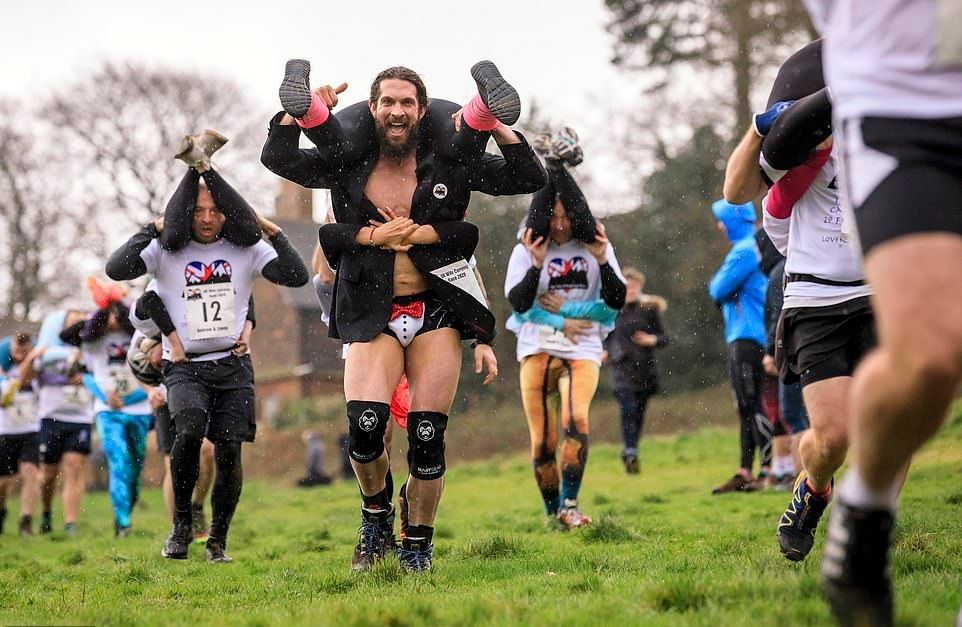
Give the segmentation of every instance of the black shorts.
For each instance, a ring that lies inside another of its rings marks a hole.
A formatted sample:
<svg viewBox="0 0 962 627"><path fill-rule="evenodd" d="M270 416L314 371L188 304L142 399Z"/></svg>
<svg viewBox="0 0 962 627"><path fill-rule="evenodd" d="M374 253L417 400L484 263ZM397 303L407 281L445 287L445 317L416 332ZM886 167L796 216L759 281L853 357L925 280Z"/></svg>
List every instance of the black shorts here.
<svg viewBox="0 0 962 627"><path fill-rule="evenodd" d="M865 255L876 245L901 236L920 233L943 232L962 235L962 118L925 120L918 119L865 118L845 120L843 146L846 175L843 179L855 214L862 251Z"/></svg>
<svg viewBox="0 0 962 627"><path fill-rule="evenodd" d="M38 432L19 434L8 434L0 435L0 477L17 474L20 463L29 463L39 465Z"/></svg>
<svg viewBox="0 0 962 627"><path fill-rule="evenodd" d="M164 455L170 455L175 433L172 417L168 404L165 404L153 411L156 438L158 451Z"/></svg>
<svg viewBox="0 0 962 627"><path fill-rule="evenodd" d="M463 336L463 329L461 324L444 302L438 299L432 290L418 294L393 298L392 305L406 307L418 302L422 302L424 306L423 315L421 326L417 327L417 320L403 315L390 322L382 332L398 340L403 346L407 346L416 336L442 328L456 328Z"/></svg>
<svg viewBox="0 0 962 627"><path fill-rule="evenodd" d="M164 383L167 389L168 405L175 427L179 431L178 421L184 419L182 415L186 410L200 410L206 414L206 437L215 443L219 441L236 442L244 441L253 442L256 434L254 379L252 362L249 355L241 357L232 354L222 359L181 363L163 362Z"/></svg>
<svg viewBox="0 0 962 627"><path fill-rule="evenodd" d="M40 459L43 464L58 465L64 453L69 452L74 452L87 456L91 451L91 424L67 422L45 417L41 422L41 427L38 438Z"/></svg>
<svg viewBox="0 0 962 627"><path fill-rule="evenodd" d="M876 344L875 321L868 297L861 297L838 304L824 307L806 307L786 310L783 330L785 357L787 361L787 372L783 382L788 385L800 381L803 387L813 382L841 376L851 376L858 363Z"/></svg>

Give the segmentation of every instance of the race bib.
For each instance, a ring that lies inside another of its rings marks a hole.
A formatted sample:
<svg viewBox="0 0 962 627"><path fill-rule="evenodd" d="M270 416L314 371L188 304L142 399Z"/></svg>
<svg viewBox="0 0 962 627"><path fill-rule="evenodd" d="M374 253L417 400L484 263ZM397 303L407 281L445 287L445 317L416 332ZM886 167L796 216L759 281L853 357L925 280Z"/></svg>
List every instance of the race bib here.
<svg viewBox="0 0 962 627"><path fill-rule="evenodd" d="M108 376L111 382L109 387L120 396L123 397L129 394L138 388L137 382L129 368L122 366L117 366L108 368Z"/></svg>
<svg viewBox="0 0 962 627"><path fill-rule="evenodd" d="M229 337L235 333L235 296L231 282L218 284L189 286L185 288L187 324L190 340L203 340Z"/></svg>
<svg viewBox="0 0 962 627"><path fill-rule="evenodd" d="M6 409L8 420L11 426L18 427L26 426L35 421L37 413L37 408L35 399L33 394L20 394L15 397L13 404Z"/></svg>
<svg viewBox="0 0 962 627"><path fill-rule="evenodd" d="M63 387L63 403L66 405L74 405L82 407L89 405L92 401L92 397L87 389L82 385L67 385Z"/></svg>
<svg viewBox="0 0 962 627"><path fill-rule="evenodd" d="M558 331L551 327L543 325L539 325L538 332L538 346L542 351L571 352L575 350L576 346L560 331Z"/></svg>
<svg viewBox="0 0 962 627"><path fill-rule="evenodd" d="M481 287L468 261L462 259L437 269L430 272L432 274L463 291L468 293L480 303L486 307L488 306L483 294Z"/></svg>

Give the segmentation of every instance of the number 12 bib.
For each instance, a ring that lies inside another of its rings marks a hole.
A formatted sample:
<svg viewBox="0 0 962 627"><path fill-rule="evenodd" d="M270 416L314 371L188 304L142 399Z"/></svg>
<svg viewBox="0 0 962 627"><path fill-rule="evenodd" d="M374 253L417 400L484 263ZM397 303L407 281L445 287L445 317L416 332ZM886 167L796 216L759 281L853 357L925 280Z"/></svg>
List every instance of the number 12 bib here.
<svg viewBox="0 0 962 627"><path fill-rule="evenodd" d="M231 282L215 284L191 286L185 287L186 311L187 323L190 340L201 340L221 338L231 336L235 330L235 296Z"/></svg>

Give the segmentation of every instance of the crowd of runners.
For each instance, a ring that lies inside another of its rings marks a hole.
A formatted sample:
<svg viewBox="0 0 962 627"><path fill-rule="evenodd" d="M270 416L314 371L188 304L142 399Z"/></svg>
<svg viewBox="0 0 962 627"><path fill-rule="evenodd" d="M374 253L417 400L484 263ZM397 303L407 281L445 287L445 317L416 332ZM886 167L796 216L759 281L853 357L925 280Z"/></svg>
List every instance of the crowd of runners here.
<svg viewBox="0 0 962 627"><path fill-rule="evenodd" d="M824 37L805 46L782 63L763 112L755 115L728 160L722 197L709 208L732 247L706 288L722 315L740 427L738 470L714 494L782 488L792 495L773 531L787 560L807 559L824 511L834 501L821 571L832 612L842 624L890 625L893 619L889 556L897 500L914 451L938 430L962 376L962 212L949 204L962 196L962 33L935 28L936 0L850 0L835 3L808 1ZM271 172L306 187L330 189L332 204L310 265L330 335L342 341L349 458L360 490L360 529L351 564L359 572L394 554L408 573L432 569L436 515L446 479L445 435L458 384L463 340L473 343L475 370L489 384L498 373L492 344L497 327L474 256L481 234L464 216L472 193L532 196L507 266L504 291L513 311L505 326L515 335L523 411L529 430L534 479L551 529L569 530L593 523L578 501L589 452L589 412L606 361L621 413L625 472L639 473L638 445L648 398L659 390L654 350L666 344L665 299L644 293L644 273L620 266L613 247L571 171L585 158L574 130L564 127L528 140L511 127L522 113L519 95L489 60L470 68L478 93L464 105L430 97L418 73L394 66L375 76L366 101L338 108L345 85L312 87L309 61L289 60L279 92L282 109L272 120L260 160ZM310 271L277 225L255 212L210 162L227 138L207 131L188 137L177 156L188 166L163 215L142 227L105 264L111 283L89 280L90 311L64 310L48 314L36 339L20 332L0 344L0 534L14 475L21 481L19 533L52 532L55 483L61 475L63 531L76 534L94 427L106 454L116 536L129 536L150 428L165 461L164 495L172 526L161 551L164 558L185 559L194 539L203 538L208 562L228 562L228 530L242 491L241 446L255 440L254 376L249 349L256 322L251 286L257 275L287 288L308 284ZM396 485L389 457L394 424L407 433L407 476ZM133 301L121 282L151 275L147 290ZM850 469L835 489L835 475L847 458ZM210 493L210 527L203 504Z"/></svg>

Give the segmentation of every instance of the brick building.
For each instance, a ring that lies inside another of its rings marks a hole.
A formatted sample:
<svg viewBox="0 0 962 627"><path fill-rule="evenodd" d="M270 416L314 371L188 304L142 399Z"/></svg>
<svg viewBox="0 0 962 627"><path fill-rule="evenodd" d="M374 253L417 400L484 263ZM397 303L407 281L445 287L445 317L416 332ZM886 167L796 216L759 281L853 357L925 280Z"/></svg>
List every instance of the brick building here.
<svg viewBox="0 0 962 627"><path fill-rule="evenodd" d="M320 320L321 311L312 283L295 289L278 286L264 280L257 280L253 289L257 323L252 339L252 351L257 386L258 416L270 423L284 405L291 400L329 393L342 394L343 363L340 358L341 342L327 337L327 328ZM312 191L281 179L275 203L275 213L272 220L280 226L309 269L312 255L317 239L318 224L313 220Z"/></svg>

